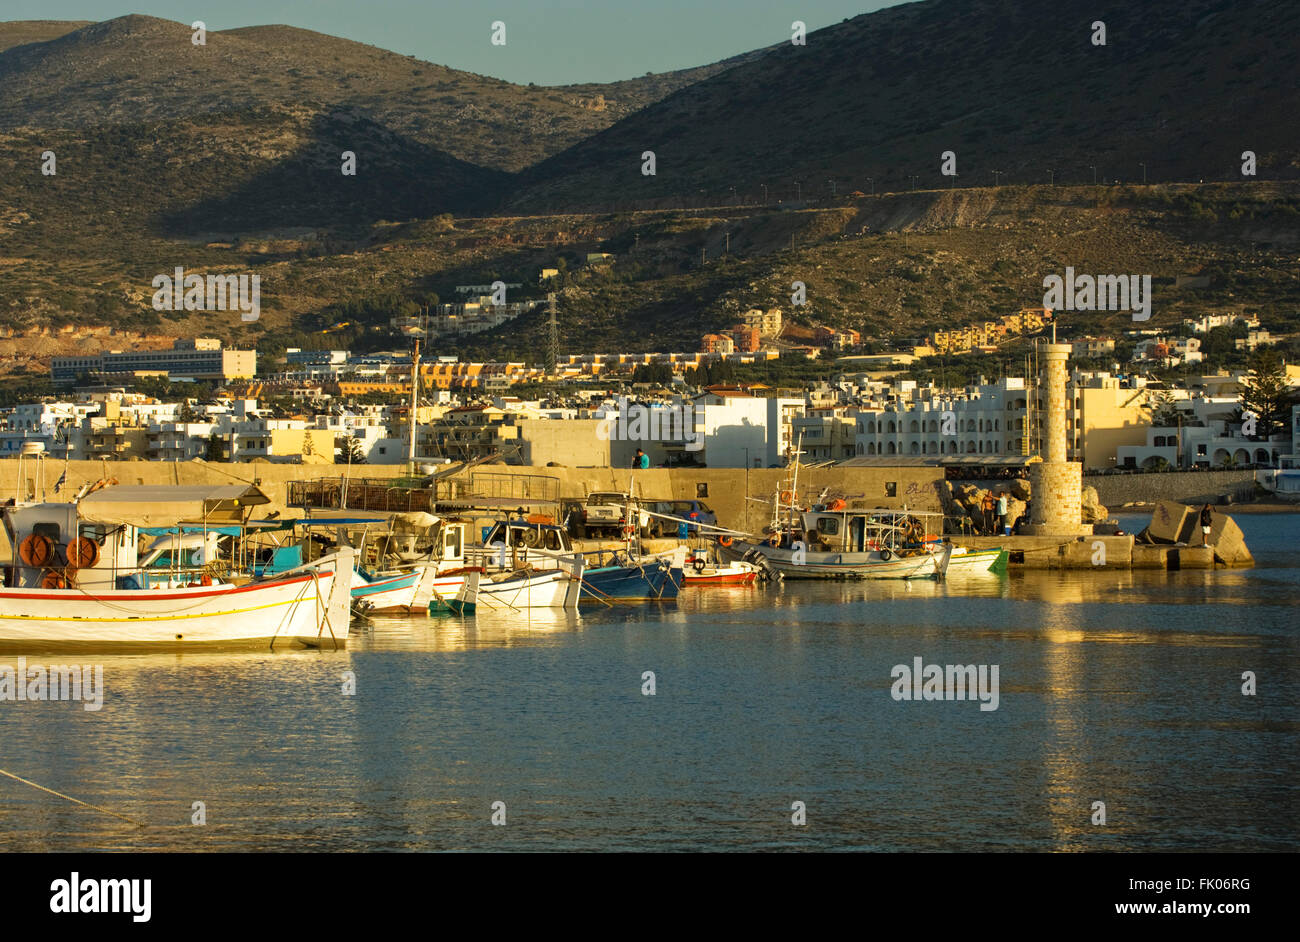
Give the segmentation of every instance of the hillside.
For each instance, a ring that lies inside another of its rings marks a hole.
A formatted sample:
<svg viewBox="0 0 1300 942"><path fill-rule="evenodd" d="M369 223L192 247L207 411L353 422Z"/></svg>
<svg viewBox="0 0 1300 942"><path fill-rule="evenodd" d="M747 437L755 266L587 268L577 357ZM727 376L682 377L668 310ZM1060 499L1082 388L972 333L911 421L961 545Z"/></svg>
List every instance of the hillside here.
<svg viewBox="0 0 1300 942"><path fill-rule="evenodd" d="M708 66L601 85L562 87L522 86L426 62L368 45L289 26L266 26L208 32L205 46L193 46L188 24L131 14L93 25L23 22L0 25L0 128L98 128L157 124L177 120L203 121L230 111L269 113L287 109L323 114L339 111L355 114L390 132L484 169L516 171L549 156L686 85L762 55L759 51Z"/></svg>
<svg viewBox="0 0 1300 942"><path fill-rule="evenodd" d="M1065 269L1154 276L1156 326L1205 310L1248 310L1294 325L1300 213L1296 123L1276 119L1295 110L1300 7L1206 0L1149 3L1139 18L1111 0L1093 6L1066 0L1050 18L1028 0L929 0L849 20L811 35L807 48L779 45L697 69L569 89L520 87L288 26L210 32L207 47L191 47L187 25L135 15L100 23L0 23L0 167L0 265L0 372L39 369L49 354L205 333L242 343L403 347L388 319L460 284L515 280L536 287L538 269L566 261L559 296L565 350L695 349L703 332L727 327L749 306L782 306L800 322L852 327L875 339L917 337L1012 311L1041 299L1043 275ZM262 275L262 321L151 310L151 278L179 266L196 271ZM546 348L545 319L534 314L490 334L439 343L439 352L538 359ZM938 154L954 148L961 173L955 188L938 178ZM1123 314L1072 315L1081 330L1119 328ZM1122 172L1127 185L1082 185L1082 161L1098 164L1102 181ZM1259 154L1260 179L1242 180L1236 156L1248 146ZM1209 289L1174 289L1175 277L1192 271L1212 276ZM582 270L588 251L618 256L608 272ZM1087 24L1106 18L1109 45L1092 47ZM808 306L790 312L790 283L807 284ZM659 175L640 176L641 150L657 150ZM339 173L342 151L357 153L357 176ZM41 153L56 152L58 175L41 174ZM1157 183L1135 186L1142 160ZM1163 182L1175 175L1222 182Z"/></svg>
<svg viewBox="0 0 1300 942"><path fill-rule="evenodd" d="M808 35L806 46L780 45L767 56L689 86L524 172L509 204L518 211L721 203L735 187L736 201L760 202L767 183L769 201L820 198L837 192L910 189L954 185L940 174L940 154L955 151L958 187L995 183L1030 183L1091 182L1094 166L1100 180L1141 181L1144 161L1150 182L1241 179L1241 152L1257 153L1260 178L1300 177L1300 125L1277 117L1294 111L1300 80L1300 5L1261 0L1152 0L1136 6L1123 0L926 0L865 15ZM642 176L640 155L647 149L656 153L657 175ZM1092 45L1092 22L1106 23L1106 46Z"/></svg>

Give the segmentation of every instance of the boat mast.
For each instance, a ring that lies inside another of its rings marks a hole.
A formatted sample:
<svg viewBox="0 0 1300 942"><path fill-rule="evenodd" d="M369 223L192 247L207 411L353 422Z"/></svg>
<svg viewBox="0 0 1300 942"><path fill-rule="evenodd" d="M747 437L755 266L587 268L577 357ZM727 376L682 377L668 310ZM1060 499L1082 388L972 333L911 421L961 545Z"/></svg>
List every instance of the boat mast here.
<svg viewBox="0 0 1300 942"><path fill-rule="evenodd" d="M411 398L409 422L408 462L410 474L414 476L416 472L416 435L419 377L420 353L420 340L416 338L412 358Z"/></svg>

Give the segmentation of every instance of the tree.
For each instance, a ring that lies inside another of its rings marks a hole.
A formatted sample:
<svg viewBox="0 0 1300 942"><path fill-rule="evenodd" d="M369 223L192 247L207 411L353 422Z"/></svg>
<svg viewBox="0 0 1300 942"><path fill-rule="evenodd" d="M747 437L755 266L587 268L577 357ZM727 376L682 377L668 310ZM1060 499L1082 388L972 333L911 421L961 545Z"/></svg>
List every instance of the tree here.
<svg viewBox="0 0 1300 942"><path fill-rule="evenodd" d="M1155 392L1148 400L1145 406L1150 424L1154 427L1172 427L1179 424L1180 414L1174 403L1172 392L1165 390Z"/></svg>
<svg viewBox="0 0 1300 942"><path fill-rule="evenodd" d="M354 465L365 464L367 460L362 444L355 436L337 436L335 440L336 451L341 462Z"/></svg>
<svg viewBox="0 0 1300 942"><path fill-rule="evenodd" d="M1243 413L1248 410L1255 415L1255 435L1250 436L1257 440L1266 440L1277 431L1288 427L1292 395L1288 385L1285 369L1275 349L1264 349L1255 354L1249 362L1249 376L1242 384L1240 399Z"/></svg>
<svg viewBox="0 0 1300 942"><path fill-rule="evenodd" d="M204 460L210 462L222 462L226 460L223 453L223 441L216 430L211 432L207 441L204 456Z"/></svg>

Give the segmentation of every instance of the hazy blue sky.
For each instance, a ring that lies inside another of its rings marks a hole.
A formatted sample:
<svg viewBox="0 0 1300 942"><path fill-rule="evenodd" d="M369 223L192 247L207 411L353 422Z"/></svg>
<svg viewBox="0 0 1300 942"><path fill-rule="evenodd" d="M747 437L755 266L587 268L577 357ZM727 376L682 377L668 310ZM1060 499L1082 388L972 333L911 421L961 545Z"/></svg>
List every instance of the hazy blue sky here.
<svg viewBox="0 0 1300 942"><path fill-rule="evenodd" d="M103 20L134 12L188 23L202 19L210 30L279 23L302 27L366 43L436 63L520 83L555 84L612 80L700 65L789 38L791 21L802 20L811 31L856 15L896 4L897 0L567 0L225 0L136 0L127 8L108 0L0 0L0 18L7 20ZM490 45L490 24L497 19L506 23L507 45Z"/></svg>

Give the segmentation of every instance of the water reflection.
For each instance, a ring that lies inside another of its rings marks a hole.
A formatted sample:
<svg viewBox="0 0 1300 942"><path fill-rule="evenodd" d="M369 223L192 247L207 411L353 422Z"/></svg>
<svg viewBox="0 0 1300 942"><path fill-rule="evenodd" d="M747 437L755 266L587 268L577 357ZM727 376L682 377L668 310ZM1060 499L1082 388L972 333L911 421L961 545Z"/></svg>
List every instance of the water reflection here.
<svg viewBox="0 0 1300 942"><path fill-rule="evenodd" d="M1211 573L1029 572L942 581L806 583L686 590L675 604L483 613L473 618L378 618L353 628L346 651L190 652L92 657L105 668L105 708L90 713L73 703L0 701L5 769L149 823L144 831L0 778L0 845L6 849L331 850L364 849L706 849L791 847L1068 850L1297 849L1295 778L1300 775L1300 641L1293 626L1300 595L1300 553L1290 547L1288 521L1257 549L1261 569ZM933 663L999 664L1002 702L993 713L966 703L897 703L889 697L890 667L918 655ZM808 801L813 827L792 838L788 810L794 796ZM492 828L486 816L497 798L509 804L513 827ZM1257 697L1242 697L1240 675L1249 668L1262 678ZM206 802L208 825L190 826L193 801ZM1092 801L1106 801L1108 825L1092 826ZM656 671L658 695L643 696L641 676Z"/></svg>

